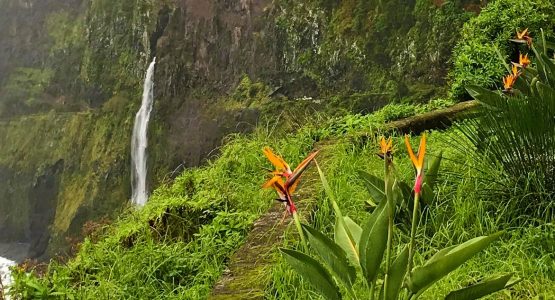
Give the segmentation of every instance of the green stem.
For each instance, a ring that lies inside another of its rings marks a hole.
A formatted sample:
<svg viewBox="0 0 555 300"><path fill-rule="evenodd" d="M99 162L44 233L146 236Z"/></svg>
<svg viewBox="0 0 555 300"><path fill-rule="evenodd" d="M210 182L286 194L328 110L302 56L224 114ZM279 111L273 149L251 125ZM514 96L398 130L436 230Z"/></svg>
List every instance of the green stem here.
<svg viewBox="0 0 555 300"><path fill-rule="evenodd" d="M370 286L370 300L374 300L375 296L375 280L373 281L372 282Z"/></svg>
<svg viewBox="0 0 555 300"><path fill-rule="evenodd" d="M391 162L386 156L385 163L385 188L386 198L388 209L388 233L386 251L385 271L384 282L384 299L387 299L387 294L388 288L391 258L393 231L394 222L393 218L394 212L394 208L393 197L390 179L391 181Z"/></svg>
<svg viewBox="0 0 555 300"><path fill-rule="evenodd" d="M295 210L293 213L293 218L301 239L303 246L305 251L308 251L308 247L304 234L301 224L300 219L297 212Z"/></svg>
<svg viewBox="0 0 555 300"><path fill-rule="evenodd" d="M390 215L389 219L388 234L386 253L385 269L384 284L384 299L387 299L387 291L389 280L390 267L391 259L392 241L393 233L393 219Z"/></svg>
<svg viewBox="0 0 555 300"><path fill-rule="evenodd" d="M409 256L407 273L410 277L410 273L412 269L413 263L415 240L416 231L418 223L419 203L420 193L415 193L414 202L413 213L411 231L409 249Z"/></svg>

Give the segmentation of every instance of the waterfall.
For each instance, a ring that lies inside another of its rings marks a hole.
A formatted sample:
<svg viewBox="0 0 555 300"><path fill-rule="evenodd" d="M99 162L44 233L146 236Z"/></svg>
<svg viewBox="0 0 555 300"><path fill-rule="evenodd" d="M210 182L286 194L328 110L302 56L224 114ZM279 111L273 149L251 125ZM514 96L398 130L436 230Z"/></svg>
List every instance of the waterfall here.
<svg viewBox="0 0 555 300"><path fill-rule="evenodd" d="M0 287L0 289L3 288L3 291L0 291L0 299L2 299L2 292L4 292L4 299L9 300L9 298L6 294L8 291L9 287L12 283L11 273L9 268L23 261L28 257L29 249L30 244L18 243L4 243L0 242L0 280L2 284Z"/></svg>
<svg viewBox="0 0 555 300"><path fill-rule="evenodd" d="M132 203L141 206L145 204L148 198L148 194L146 185L147 167L147 148L148 144L147 139L147 133L150 114L152 110L154 97L153 92L153 87L154 69L156 58L154 58L148 68L144 83L142 101L141 107L137 113L135 119L131 144L131 166L132 172L131 176L132 190Z"/></svg>
<svg viewBox="0 0 555 300"><path fill-rule="evenodd" d="M16 265L16 262L5 258L4 257L0 257L0 281L1 285L0 288L5 289L2 291L0 291L0 298L2 298L3 293L7 293L7 289L11 283L11 277L9 268L12 266Z"/></svg>

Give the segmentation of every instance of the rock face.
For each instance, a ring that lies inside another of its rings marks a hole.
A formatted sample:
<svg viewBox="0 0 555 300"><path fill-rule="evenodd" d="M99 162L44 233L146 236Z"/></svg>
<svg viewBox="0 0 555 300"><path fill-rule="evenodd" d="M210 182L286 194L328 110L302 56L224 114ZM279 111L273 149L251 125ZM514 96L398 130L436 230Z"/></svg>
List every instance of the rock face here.
<svg viewBox="0 0 555 300"><path fill-rule="evenodd" d="M46 257L65 248L67 239L81 235L81 227L85 222L107 216L112 219L127 205L130 194L129 147L133 118L139 105L144 71L155 55L158 61L155 76L155 106L149 132L149 183L151 187L173 175L172 171L201 164L219 146L226 135L232 132L249 132L260 118L287 105L298 105L296 98L335 94L356 96L332 97L321 106L334 111L339 108L364 112L393 99L422 100L440 92L452 46L458 35L457 29L469 16L462 8L473 0L450 1L440 4L426 0L373 2L360 0L339 1L239 0L0 0L0 241L30 242L32 257Z"/></svg>

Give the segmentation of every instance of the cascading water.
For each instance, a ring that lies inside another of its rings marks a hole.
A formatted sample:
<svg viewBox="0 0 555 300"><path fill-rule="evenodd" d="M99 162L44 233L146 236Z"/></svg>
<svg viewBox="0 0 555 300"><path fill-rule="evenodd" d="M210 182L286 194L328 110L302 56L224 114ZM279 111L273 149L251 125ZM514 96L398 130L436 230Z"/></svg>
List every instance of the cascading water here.
<svg viewBox="0 0 555 300"><path fill-rule="evenodd" d="M148 68L144 83L142 103L140 108L136 115L131 143L132 195L132 203L141 206L145 204L148 198L148 194L146 185L147 167L147 148L148 144L147 139L147 132L150 115L152 110L154 97L153 92L154 67L155 67L156 58L154 58Z"/></svg>

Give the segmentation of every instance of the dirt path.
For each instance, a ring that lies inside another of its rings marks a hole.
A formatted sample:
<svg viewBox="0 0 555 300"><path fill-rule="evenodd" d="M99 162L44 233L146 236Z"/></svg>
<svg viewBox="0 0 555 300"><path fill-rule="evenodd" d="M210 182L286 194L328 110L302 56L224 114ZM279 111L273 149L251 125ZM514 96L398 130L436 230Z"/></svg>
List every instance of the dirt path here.
<svg viewBox="0 0 555 300"><path fill-rule="evenodd" d="M209 299L263 299L266 287L271 277L271 268L279 256L278 247L283 245L285 230L294 230L292 218L287 215L284 220L284 204L276 202L269 210L256 221L243 246L233 254L223 275L213 288L212 293ZM319 186L320 178L313 163L302 176L295 202L300 212L312 212L316 204L315 194ZM315 148L322 150L316 159L320 162L325 160L326 149L327 145L320 143ZM304 217L310 215L305 213Z"/></svg>
<svg viewBox="0 0 555 300"><path fill-rule="evenodd" d="M213 288L212 293L209 299L264 299L265 289L271 277L271 267L276 262L278 255L277 251L279 246L283 245L284 235L285 230L294 226L288 226L293 221L288 216L283 223L284 208L281 203L276 203L271 209L257 220L243 245L231 258L227 268L223 275ZM392 122L385 125L386 130L393 130L403 133L413 132L418 133L424 130L447 127L462 114L473 110L478 104L474 101L456 104L452 107ZM303 176L296 203L300 211L312 212L316 203L314 196L320 179L315 168L312 164ZM334 142L330 140L318 143L316 148L321 150L317 159L320 163L325 164L326 148L332 146Z"/></svg>

